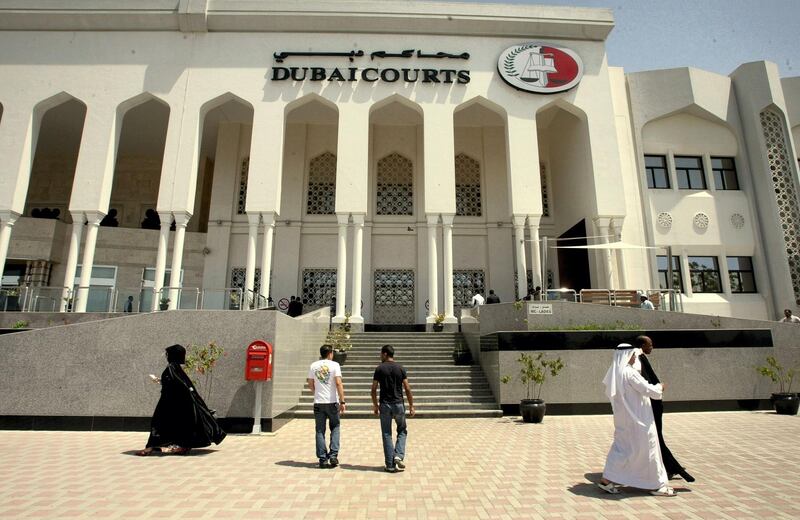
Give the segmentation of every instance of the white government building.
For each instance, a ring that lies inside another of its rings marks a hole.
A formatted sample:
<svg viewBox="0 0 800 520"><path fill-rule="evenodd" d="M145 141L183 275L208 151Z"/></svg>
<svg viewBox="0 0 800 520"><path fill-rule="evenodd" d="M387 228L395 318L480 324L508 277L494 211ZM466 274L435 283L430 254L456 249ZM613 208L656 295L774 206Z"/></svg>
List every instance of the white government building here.
<svg viewBox="0 0 800 520"><path fill-rule="evenodd" d="M504 302L521 297L534 287L649 291L663 305L670 245L676 301L688 312L772 320L800 304L800 222L797 150L800 146L800 77L780 79L777 65L766 61L743 64L727 76L690 68L631 73L607 64L605 41L615 24L610 9L387 1L121 0L0 0L0 263L4 288L0 309L63 311L148 311L158 308L234 308L253 298L260 308L269 294L281 308L291 296L301 297L308 308L334 304L336 321L376 323L422 323L441 312L451 324L476 291L494 290ZM555 245L596 245L596 249L554 249Z"/></svg>

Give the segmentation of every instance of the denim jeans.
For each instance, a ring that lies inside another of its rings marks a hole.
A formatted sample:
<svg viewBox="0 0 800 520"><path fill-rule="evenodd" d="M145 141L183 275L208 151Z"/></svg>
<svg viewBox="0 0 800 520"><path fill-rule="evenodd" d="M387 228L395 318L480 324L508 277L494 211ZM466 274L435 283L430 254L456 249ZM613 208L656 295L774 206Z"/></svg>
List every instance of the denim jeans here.
<svg viewBox="0 0 800 520"><path fill-rule="evenodd" d="M380 405L380 419L385 460L385 465L390 468L395 466L394 461L394 457L405 458L405 449L407 432L404 403L390 403L382 402ZM392 420L395 420L397 431L397 440L393 447L392 430Z"/></svg>
<svg viewBox="0 0 800 520"><path fill-rule="evenodd" d="M316 440L316 454L320 462L333 457L338 458L339 448L340 428L339 403L315 403L313 408L315 420ZM325 435L326 429L326 421L330 422L330 451L326 447Z"/></svg>

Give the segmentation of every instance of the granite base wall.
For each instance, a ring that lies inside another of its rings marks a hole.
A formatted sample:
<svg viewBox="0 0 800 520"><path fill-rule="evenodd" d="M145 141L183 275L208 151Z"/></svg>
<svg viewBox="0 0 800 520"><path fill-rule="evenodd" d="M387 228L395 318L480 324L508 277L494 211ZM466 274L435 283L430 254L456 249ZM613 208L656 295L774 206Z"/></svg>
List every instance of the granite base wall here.
<svg viewBox="0 0 800 520"><path fill-rule="evenodd" d="M204 344L212 340L225 347L225 354L214 370L213 394L206 400L222 419L240 420L252 417L255 391L252 383L244 381L245 348L254 339L262 339L274 345L274 379L263 384L262 418L273 420L297 405L308 365L315 358L328 330L328 309L321 309L294 319L275 311L241 312L209 311L173 311L123 316L114 319L59 326L0 336L0 418L0 427L53 424L116 425L122 429L141 422L136 418L149 418L159 397L160 387L149 380L148 374L160 375L165 367L164 348L172 344ZM206 395L202 383L197 386L202 395Z"/></svg>

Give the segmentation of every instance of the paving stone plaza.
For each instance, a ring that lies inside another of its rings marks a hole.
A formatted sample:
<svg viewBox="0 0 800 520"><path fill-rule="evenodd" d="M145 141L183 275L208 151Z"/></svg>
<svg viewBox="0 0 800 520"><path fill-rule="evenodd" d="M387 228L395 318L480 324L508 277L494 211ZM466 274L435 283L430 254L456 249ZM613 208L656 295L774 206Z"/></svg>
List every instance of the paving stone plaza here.
<svg viewBox="0 0 800 520"><path fill-rule="evenodd" d="M331 470L318 470L314 456L313 420L294 420L274 434L258 436L230 436L219 446L183 456L134 457L133 452L145 445L146 433L122 432L0 431L0 518L316 518L340 519L453 518L509 519L513 518L664 519L800 518L800 504L794 499L798 481L800 421L797 416L778 416L770 412L671 413L665 416L666 439L676 455L698 479L694 484L672 481L679 495L674 498L653 497L631 488L616 496L606 495L590 482L598 479L613 435L611 416L548 416L542 425L523 424L513 417L478 419L413 419L409 420L408 469L402 474L384 474L378 420L343 419L341 467Z"/></svg>

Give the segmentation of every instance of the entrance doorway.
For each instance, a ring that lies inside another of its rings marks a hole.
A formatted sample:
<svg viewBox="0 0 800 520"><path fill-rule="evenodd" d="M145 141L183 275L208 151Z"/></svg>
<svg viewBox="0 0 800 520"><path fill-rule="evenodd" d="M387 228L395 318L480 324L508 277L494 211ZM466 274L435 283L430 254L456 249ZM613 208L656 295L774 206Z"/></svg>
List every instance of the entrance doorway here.
<svg viewBox="0 0 800 520"><path fill-rule="evenodd" d="M414 270L390 269L379 269L374 271L373 294L374 294L373 323L380 324L415 324L414 300L415 278Z"/></svg>
<svg viewBox="0 0 800 520"><path fill-rule="evenodd" d="M585 288L591 288L590 270L587 249L558 249L559 287L573 289L577 292ZM575 240L560 240L557 244L568 246L587 246L585 219L582 220L558 237L561 239L569 238Z"/></svg>

